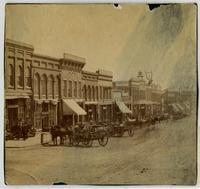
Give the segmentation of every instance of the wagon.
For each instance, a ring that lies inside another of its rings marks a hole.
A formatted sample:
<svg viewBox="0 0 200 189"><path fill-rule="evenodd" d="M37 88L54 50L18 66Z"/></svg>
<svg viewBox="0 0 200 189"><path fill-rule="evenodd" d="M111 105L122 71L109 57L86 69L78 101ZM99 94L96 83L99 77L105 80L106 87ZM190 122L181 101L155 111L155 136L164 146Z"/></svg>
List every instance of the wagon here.
<svg viewBox="0 0 200 189"><path fill-rule="evenodd" d="M121 123L111 123L110 132L109 130L110 136L117 136L122 137L126 131L131 138L134 134L134 128L136 121L135 123L135 119L134 121L125 121Z"/></svg>
<svg viewBox="0 0 200 189"><path fill-rule="evenodd" d="M82 128L78 127L79 128L76 128L73 134L73 145L79 145L81 142L84 146L91 147L92 145L94 140L97 140L100 146L106 146L108 142L108 135L106 127L101 125L86 125Z"/></svg>

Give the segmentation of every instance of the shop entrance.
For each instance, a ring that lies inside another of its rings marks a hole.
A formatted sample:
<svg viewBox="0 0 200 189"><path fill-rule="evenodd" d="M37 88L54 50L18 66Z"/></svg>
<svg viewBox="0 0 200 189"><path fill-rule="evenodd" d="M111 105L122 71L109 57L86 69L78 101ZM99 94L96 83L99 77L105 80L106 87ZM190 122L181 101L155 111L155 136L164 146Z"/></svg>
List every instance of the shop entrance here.
<svg viewBox="0 0 200 189"><path fill-rule="evenodd" d="M13 127L17 126L18 122L18 108L8 108L8 119L9 125L8 123L9 128L13 128Z"/></svg>
<svg viewBox="0 0 200 189"><path fill-rule="evenodd" d="M42 131L47 132L49 131L49 118L48 117L44 117L42 120Z"/></svg>

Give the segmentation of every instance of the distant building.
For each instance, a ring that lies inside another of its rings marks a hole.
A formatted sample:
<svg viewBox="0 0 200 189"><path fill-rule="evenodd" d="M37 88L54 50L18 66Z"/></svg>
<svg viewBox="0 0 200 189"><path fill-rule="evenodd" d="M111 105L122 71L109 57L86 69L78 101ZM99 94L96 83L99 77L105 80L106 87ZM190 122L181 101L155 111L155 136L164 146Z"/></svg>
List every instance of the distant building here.
<svg viewBox="0 0 200 189"><path fill-rule="evenodd" d="M132 112L132 115L140 119L144 119L145 117L149 117L150 115L157 114L161 111L162 107L161 98L162 94L162 90L161 89L158 85L152 84L148 84L144 79L142 72L139 72L137 77L135 78L131 78L130 80L126 81L114 81L113 84L113 96L118 96L118 98L121 90L121 99L127 106Z"/></svg>

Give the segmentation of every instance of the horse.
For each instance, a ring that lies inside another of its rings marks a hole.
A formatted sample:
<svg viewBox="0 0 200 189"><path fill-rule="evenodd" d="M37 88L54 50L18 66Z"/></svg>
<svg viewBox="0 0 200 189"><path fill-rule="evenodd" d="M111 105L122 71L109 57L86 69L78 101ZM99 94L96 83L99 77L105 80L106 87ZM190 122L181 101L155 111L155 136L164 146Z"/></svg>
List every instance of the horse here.
<svg viewBox="0 0 200 189"><path fill-rule="evenodd" d="M71 145L72 141L72 134L73 134L71 130L68 128L66 128L66 129L59 126L54 126L56 127L52 127L51 130L52 140L54 145L58 145L58 143L57 138L60 137L60 144L64 144L64 142L65 142L67 138L66 136L70 137L69 138L69 142Z"/></svg>

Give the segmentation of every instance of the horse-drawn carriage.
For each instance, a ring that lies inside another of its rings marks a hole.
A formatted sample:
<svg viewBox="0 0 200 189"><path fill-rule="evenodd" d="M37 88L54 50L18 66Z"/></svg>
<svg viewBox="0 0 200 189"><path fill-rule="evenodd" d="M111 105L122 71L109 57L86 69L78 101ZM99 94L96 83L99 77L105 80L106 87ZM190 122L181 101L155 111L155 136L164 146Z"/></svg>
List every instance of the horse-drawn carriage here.
<svg viewBox="0 0 200 189"><path fill-rule="evenodd" d="M128 121L119 122L111 123L110 126L109 132L110 136L117 136L122 137L126 131L131 138L134 134L134 128L136 124L135 125L136 120L130 120Z"/></svg>
<svg viewBox="0 0 200 189"><path fill-rule="evenodd" d="M95 125L89 124L79 124L81 125L76 125L71 127L65 128L60 127L56 127L51 129L52 140L56 145L58 144L57 139L59 136L60 140L60 144L62 144L66 143L67 139L69 141L69 145L76 146L81 144L84 146L88 147L92 146L94 140L97 140L101 146L106 146L108 142L108 134L106 129L105 126L101 125L99 125L93 124Z"/></svg>

